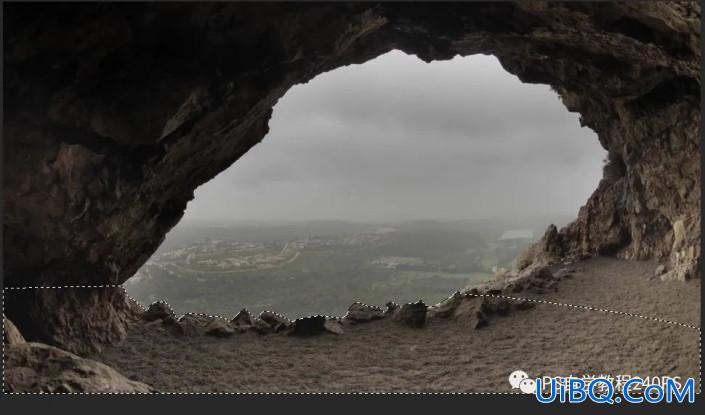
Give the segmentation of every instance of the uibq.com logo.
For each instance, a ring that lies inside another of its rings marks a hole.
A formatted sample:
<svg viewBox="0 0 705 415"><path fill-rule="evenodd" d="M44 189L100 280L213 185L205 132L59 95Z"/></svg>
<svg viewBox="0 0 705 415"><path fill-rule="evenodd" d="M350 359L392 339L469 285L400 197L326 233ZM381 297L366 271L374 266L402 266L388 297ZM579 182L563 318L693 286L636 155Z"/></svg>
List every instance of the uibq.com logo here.
<svg viewBox="0 0 705 415"><path fill-rule="evenodd" d="M656 377L644 378L625 375L615 376L604 375L575 377L571 376L563 377L546 377L532 378L524 371L518 370L509 374L509 382L513 389L518 389L525 394L534 394L538 401L544 403L580 403L588 400L598 403L612 404L619 403L657 403L662 402L693 403L695 398L695 383L693 378L688 378L684 381L679 377Z"/></svg>

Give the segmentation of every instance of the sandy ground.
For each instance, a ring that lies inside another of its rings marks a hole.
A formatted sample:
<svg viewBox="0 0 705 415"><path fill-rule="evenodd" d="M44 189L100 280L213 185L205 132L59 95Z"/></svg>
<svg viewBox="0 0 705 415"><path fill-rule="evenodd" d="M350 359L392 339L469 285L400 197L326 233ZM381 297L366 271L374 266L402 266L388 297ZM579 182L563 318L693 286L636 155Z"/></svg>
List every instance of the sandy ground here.
<svg viewBox="0 0 705 415"><path fill-rule="evenodd" d="M386 320L348 328L344 334L304 338L275 335L240 334L227 339L203 337L176 337L157 327L136 326L123 343L94 357L114 367L127 377L147 383L164 392L434 392L512 392L507 377L513 370L522 369L532 377L548 375L610 375L695 377L699 390L699 330L631 317L544 304L532 308L495 319L490 326L477 330L469 328L466 322L433 320L423 329L408 328ZM579 270L573 278L562 281L558 292L532 296L540 299L587 305L652 316L700 326L700 281L664 282L651 278L655 264L651 262L631 262L602 258L595 258L575 265Z"/></svg>

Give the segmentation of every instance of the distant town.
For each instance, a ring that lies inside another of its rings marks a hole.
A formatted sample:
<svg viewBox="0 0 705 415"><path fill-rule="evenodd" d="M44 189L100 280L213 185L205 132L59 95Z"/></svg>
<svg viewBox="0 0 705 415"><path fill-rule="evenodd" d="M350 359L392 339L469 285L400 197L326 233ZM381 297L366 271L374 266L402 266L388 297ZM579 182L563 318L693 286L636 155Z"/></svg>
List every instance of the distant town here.
<svg viewBox="0 0 705 415"><path fill-rule="evenodd" d="M132 296L145 303L160 299L168 300L174 307L190 311L231 314L246 306L256 311L271 308L294 315L310 312L341 313L339 308L352 301L365 301L382 304L390 300L422 299L436 301L455 290L487 281L498 268L512 268L514 258L533 240L536 233L533 229L509 228L491 224L461 227L432 222L381 226L362 225L326 226L310 229L301 225L263 228L235 228L228 230L191 229L191 233L178 235L150 258L125 285ZM333 297L348 296L336 302Z"/></svg>

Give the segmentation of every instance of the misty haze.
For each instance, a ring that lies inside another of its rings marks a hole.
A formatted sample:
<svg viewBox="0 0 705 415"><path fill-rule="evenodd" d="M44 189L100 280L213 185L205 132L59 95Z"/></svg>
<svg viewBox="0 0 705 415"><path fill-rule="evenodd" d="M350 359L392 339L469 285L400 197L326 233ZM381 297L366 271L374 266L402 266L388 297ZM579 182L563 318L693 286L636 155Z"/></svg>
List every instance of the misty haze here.
<svg viewBox="0 0 705 415"><path fill-rule="evenodd" d="M290 90L274 108L267 137L219 176L197 189L180 224L170 232L157 252L125 286L129 293L144 304L162 298L179 312L200 312L229 316L244 308L256 313L269 308L293 318L310 314L342 315L353 300L382 305L391 300L401 303L421 299L431 305L454 291L488 281L498 268L513 268L516 257L552 223L561 226L571 220L599 183L606 154L593 131L581 127L577 114L568 112L555 92L545 85L524 84L504 70L494 56L478 55L427 64L415 57L393 51L368 62L331 71Z"/></svg>

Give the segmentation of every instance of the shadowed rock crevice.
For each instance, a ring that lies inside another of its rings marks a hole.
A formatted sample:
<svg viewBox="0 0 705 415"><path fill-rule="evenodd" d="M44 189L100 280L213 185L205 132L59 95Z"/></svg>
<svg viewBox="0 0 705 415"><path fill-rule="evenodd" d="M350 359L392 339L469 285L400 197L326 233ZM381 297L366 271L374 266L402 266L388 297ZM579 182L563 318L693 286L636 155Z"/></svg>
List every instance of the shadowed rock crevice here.
<svg viewBox="0 0 705 415"><path fill-rule="evenodd" d="M479 53L496 55L505 69L525 82L551 84L569 110L581 113L581 123L596 131L610 158L603 180L570 226L551 232L552 249L534 248L526 263L607 253L631 259L656 258L666 266L666 278L682 279L696 275L700 256L699 116L700 64L700 6L694 2L573 3L343 4L66 4L52 5L10 4L5 7L5 173L4 257L6 286L123 283L149 258L181 216L196 187L223 171L265 136L273 105L290 87L341 66L363 62L396 48L429 61ZM122 336L120 319L129 314L126 300L117 295L36 290L8 299L6 313L30 340L37 339L78 351Z"/></svg>

